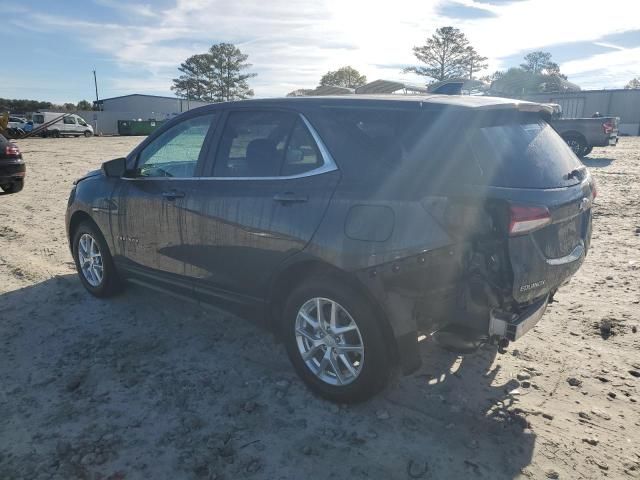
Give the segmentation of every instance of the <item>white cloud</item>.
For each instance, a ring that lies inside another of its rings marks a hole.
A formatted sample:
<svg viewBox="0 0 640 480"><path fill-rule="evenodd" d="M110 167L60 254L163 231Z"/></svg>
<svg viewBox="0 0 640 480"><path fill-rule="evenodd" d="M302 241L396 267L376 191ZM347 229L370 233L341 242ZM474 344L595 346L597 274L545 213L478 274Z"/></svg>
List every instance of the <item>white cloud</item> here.
<svg viewBox="0 0 640 480"><path fill-rule="evenodd" d="M414 63L411 47L421 44L439 26L453 23L464 31L479 51L490 58L490 70L503 67L500 58L526 51L566 42L595 41L605 35L639 28L637 21L639 7L636 0L617 0L615 8L607 8L600 2L576 0L531 0L502 4L479 3L472 0L458 0L459 4L492 11L496 17L455 21L438 16L438 6L444 0L406 0L396 6L379 0L304 0L293 2L286 0L261 1L257 0L179 0L170 8L160 8L114 0L97 0L100 4L126 14L127 23L91 22L54 14L38 13L24 14L22 22L38 30L71 30L98 52L112 57L120 67L123 76L105 80L114 94L135 91L168 92L172 77L177 75L176 66L190 55L204 51L210 44L222 41L236 43L250 58L254 71L260 75L251 81L257 96L281 95L296 88L315 86L320 76L328 70L349 64L365 73L371 80L382 77L421 82L422 78L401 73L401 65ZM626 63L640 65L635 49L623 49L617 51L563 64L562 69L581 84L620 83L629 75L623 57L631 55Z"/></svg>

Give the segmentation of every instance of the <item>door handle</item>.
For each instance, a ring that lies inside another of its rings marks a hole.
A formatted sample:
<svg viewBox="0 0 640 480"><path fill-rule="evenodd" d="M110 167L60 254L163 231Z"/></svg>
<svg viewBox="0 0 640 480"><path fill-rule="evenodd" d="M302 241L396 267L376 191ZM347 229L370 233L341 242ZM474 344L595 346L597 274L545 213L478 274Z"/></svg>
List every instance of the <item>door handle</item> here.
<svg viewBox="0 0 640 480"><path fill-rule="evenodd" d="M308 196L303 196L297 195L292 192L287 192L283 193L276 194L273 198L273 200L282 204L299 203L303 203L308 201Z"/></svg>
<svg viewBox="0 0 640 480"><path fill-rule="evenodd" d="M186 193L174 190L163 192L161 193L162 197L170 201L174 200L177 198L182 198L186 195L184 194Z"/></svg>

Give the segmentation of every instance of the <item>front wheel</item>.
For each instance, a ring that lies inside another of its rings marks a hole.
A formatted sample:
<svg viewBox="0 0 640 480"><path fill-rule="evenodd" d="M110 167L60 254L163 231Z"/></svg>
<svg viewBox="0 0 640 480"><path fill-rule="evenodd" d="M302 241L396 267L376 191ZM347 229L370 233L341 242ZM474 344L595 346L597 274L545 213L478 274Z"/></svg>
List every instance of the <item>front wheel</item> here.
<svg viewBox="0 0 640 480"><path fill-rule="evenodd" d="M325 398L339 403L352 403L366 400L384 387L388 380L390 369L388 352L375 311L365 297L349 286L330 278L318 278L305 283L291 293L285 308L283 320L283 336L288 355L298 374L311 390Z"/></svg>
<svg viewBox="0 0 640 480"><path fill-rule="evenodd" d="M102 235L96 226L90 222L82 222L73 234L73 256L80 279L84 287L93 295L97 297L110 297L120 290L121 284L108 247Z"/></svg>
<svg viewBox="0 0 640 480"><path fill-rule="evenodd" d="M92 132L87 130L87 131L84 132L84 136L88 138L92 136L93 134Z"/></svg>

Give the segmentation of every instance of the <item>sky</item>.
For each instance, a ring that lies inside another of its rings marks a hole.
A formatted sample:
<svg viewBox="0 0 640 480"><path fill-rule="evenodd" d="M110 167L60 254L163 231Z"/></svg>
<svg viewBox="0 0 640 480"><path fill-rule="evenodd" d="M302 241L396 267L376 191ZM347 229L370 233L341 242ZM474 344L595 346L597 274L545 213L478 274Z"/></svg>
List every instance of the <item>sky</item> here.
<svg viewBox="0 0 640 480"><path fill-rule="evenodd" d="M541 49L550 52L570 80L585 89L620 88L640 73L640 0L618 0L610 3L599 0L404 0L400 2L369 0L162 0L138 3L131 0L27 0L12 3L2 0L3 19L0 40L3 47L3 65L0 75L0 97L36 99L61 103L95 99L92 70L96 69L100 98L137 93L171 95L172 78L178 77L178 65L192 54L203 53L215 42L235 43L248 56L256 77L249 82L257 97L278 97L298 88L314 88L323 74L349 64L372 80L379 78L425 84L426 78L401 72L404 67L417 64L411 48L424 44L438 27L452 25L462 30L479 53L490 58L488 73L520 64L525 53Z"/></svg>

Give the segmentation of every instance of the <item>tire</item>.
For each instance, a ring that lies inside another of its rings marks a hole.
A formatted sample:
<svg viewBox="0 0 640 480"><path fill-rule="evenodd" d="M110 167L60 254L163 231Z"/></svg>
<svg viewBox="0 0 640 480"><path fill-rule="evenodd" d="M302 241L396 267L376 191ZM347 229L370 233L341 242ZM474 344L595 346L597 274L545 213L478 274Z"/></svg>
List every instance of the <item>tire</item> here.
<svg viewBox="0 0 640 480"><path fill-rule="evenodd" d="M311 390L325 399L341 403L353 403L367 400L384 387L388 381L390 372L389 354L375 311L365 297L348 285L331 277L318 277L302 284L289 294L284 311L281 325L283 338L288 355L297 373ZM330 313L334 307L337 319L334 323L334 333L342 327L341 334L328 335L327 331L331 329L330 323L321 331L303 318L302 311L309 318L317 317L317 303L319 299L324 319L330 319ZM311 353L307 360L303 359L303 352ZM359 345L363 346L361 351L356 351ZM344 347L352 347L345 352Z"/></svg>
<svg viewBox="0 0 640 480"><path fill-rule="evenodd" d="M5 193L9 194L16 193L20 192L24 187L24 180L15 180L13 183L2 185L2 189L3 189Z"/></svg>
<svg viewBox="0 0 640 480"><path fill-rule="evenodd" d="M88 292L97 297L103 298L113 296L121 290L122 283L118 275L109 250L103 236L97 227L92 222L84 221L75 230L73 234L72 247L73 256L78 274L83 285ZM87 262L82 263L81 257L84 253L92 252L100 255L99 261L92 265L96 268L87 265L87 270L84 270L82 265L86 265ZM101 278L95 274L100 271L99 265L103 273ZM92 247L90 242L91 238L95 242Z"/></svg>
<svg viewBox="0 0 640 480"><path fill-rule="evenodd" d="M571 149L577 157L581 158L585 156L585 152L587 148L586 142L582 136L576 135L568 135L563 138L567 144Z"/></svg>
<svg viewBox="0 0 640 480"><path fill-rule="evenodd" d="M92 136L93 135L92 132L88 131L85 131L84 134L84 136L88 138Z"/></svg>
<svg viewBox="0 0 640 480"><path fill-rule="evenodd" d="M59 130L55 130L50 133L50 136L56 138L60 138L61 136L60 132Z"/></svg>
<svg viewBox="0 0 640 480"><path fill-rule="evenodd" d="M590 146L586 148L582 155L584 157L588 155L592 152L593 148L593 146Z"/></svg>

